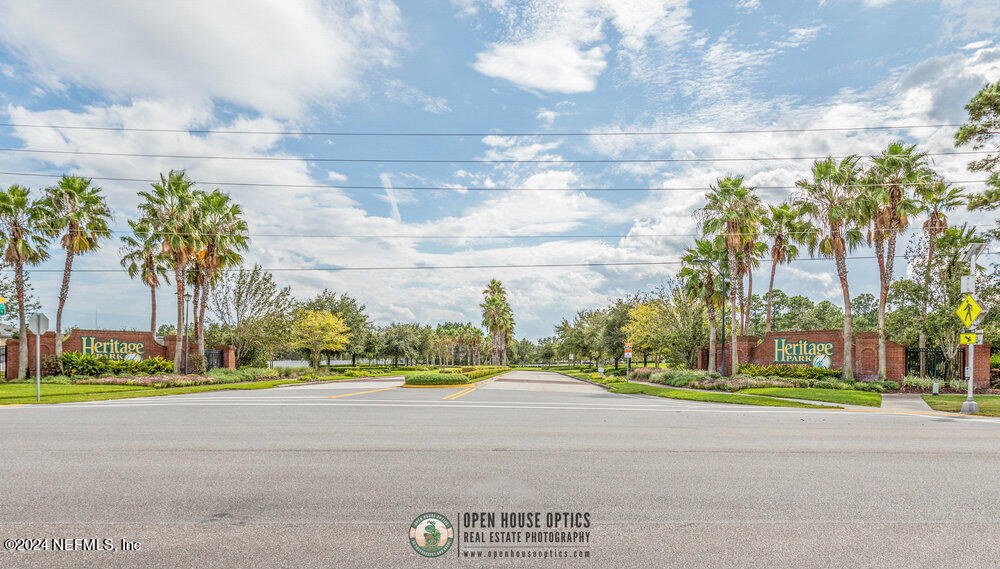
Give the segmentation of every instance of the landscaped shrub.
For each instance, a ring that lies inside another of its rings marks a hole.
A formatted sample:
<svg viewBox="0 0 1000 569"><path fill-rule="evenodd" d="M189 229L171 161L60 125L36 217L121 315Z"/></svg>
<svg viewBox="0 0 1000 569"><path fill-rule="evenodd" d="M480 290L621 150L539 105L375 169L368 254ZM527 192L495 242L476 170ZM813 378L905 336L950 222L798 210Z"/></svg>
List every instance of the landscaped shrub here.
<svg viewBox="0 0 1000 569"><path fill-rule="evenodd" d="M41 374L43 377L50 376L55 376L62 373L60 362L60 359L53 354L47 354L41 357Z"/></svg>
<svg viewBox="0 0 1000 569"><path fill-rule="evenodd" d="M173 363L159 357L151 358L139 361L127 360L112 360L104 356L98 356L76 352L65 352L62 357L63 371L66 375L81 375L92 377L115 375L158 375L173 373Z"/></svg>
<svg viewBox="0 0 1000 569"><path fill-rule="evenodd" d="M457 385L469 383L470 379L465 375L454 373L441 373L425 372L423 373L411 373L405 375L405 384L412 385Z"/></svg>
<svg viewBox="0 0 1000 569"><path fill-rule="evenodd" d="M212 377L192 375L157 375L155 376L114 376L87 378L73 381L74 384L126 385L141 386L155 388L178 387L219 383Z"/></svg>
<svg viewBox="0 0 1000 569"><path fill-rule="evenodd" d="M902 386L909 389L932 390L933 384L935 380L929 377L922 378L918 376L905 376L902 381Z"/></svg>
<svg viewBox="0 0 1000 569"><path fill-rule="evenodd" d="M650 375L654 372L661 371L656 368L644 367L637 367L639 368L634 368L629 372L628 377L629 380L649 381Z"/></svg>
<svg viewBox="0 0 1000 569"><path fill-rule="evenodd" d="M841 370L822 368L787 365L769 365L765 366L753 364L741 364L739 367L739 373L758 377L761 376L780 376L784 378L827 379L836 379L842 376Z"/></svg>
<svg viewBox="0 0 1000 569"><path fill-rule="evenodd" d="M295 378L313 372L312 368L308 367L279 367L275 368L271 368L276 370L281 378Z"/></svg>
<svg viewBox="0 0 1000 569"><path fill-rule="evenodd" d="M727 391L737 391L750 388L787 387L792 387L792 383L785 381L777 381L763 378L759 378L743 374L738 374L730 378L716 377L706 378L689 384L688 386L693 388L700 389L718 390Z"/></svg>
<svg viewBox="0 0 1000 569"><path fill-rule="evenodd" d="M200 354L196 353L188 354L187 370L189 374L204 375L207 370L206 358Z"/></svg>

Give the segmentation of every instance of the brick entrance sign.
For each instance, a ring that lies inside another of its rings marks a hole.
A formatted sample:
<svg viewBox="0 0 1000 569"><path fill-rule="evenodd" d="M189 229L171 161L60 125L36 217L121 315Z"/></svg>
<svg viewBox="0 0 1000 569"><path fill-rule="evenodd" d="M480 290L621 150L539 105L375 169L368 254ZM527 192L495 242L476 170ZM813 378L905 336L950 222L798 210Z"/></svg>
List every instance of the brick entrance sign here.
<svg viewBox="0 0 1000 569"><path fill-rule="evenodd" d="M108 357L112 359L144 359L159 357L172 361L176 350L176 335L164 335L164 343L160 343L157 338L148 332L74 329L63 342L63 352L78 352ZM18 378L18 361L19 339L7 339L6 344L6 378ZM55 355L55 333L51 331L41 335L40 351L43 358L47 355ZM234 349L230 346L219 346L214 349L221 350L223 367L235 369L236 365ZM35 373L35 348L37 336L28 331L28 366L30 373ZM191 356L198 352L195 343L189 343L188 349Z"/></svg>
<svg viewBox="0 0 1000 569"><path fill-rule="evenodd" d="M739 336L737 344L740 362L761 365L770 365L774 364L829 367L833 369L842 369L844 353L843 330L815 330L803 331L770 332L760 341L754 336ZM878 370L878 334L874 332L861 332L854 335L852 358L856 379L876 379ZM886 375L889 380L898 381L905 376L906 346L886 340ZM984 344L976 353L974 386L986 388L989 384L989 344ZM702 348L699 360L699 369L708 369L708 348ZM732 374L732 353L731 342L726 343L726 369ZM721 371L721 335L717 342L716 367Z"/></svg>

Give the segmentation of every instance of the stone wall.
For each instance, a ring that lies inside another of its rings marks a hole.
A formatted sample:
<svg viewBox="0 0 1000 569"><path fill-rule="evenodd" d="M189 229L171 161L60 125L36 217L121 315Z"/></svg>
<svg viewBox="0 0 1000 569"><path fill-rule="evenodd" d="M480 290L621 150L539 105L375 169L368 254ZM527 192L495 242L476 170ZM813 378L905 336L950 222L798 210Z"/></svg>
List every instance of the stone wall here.
<svg viewBox="0 0 1000 569"><path fill-rule="evenodd" d="M63 342L63 352L82 352L86 341L90 350L91 338L98 343L116 340L121 343L142 343L142 359L160 357L172 361L176 352L176 335L168 335L164 337L164 343L160 343L150 332L74 329ZM7 339L6 344L6 378L16 378L18 373L19 339ZM40 351L42 357L55 354L55 333L51 331L41 335ZM28 364L29 374L35 374L35 349L37 336L28 332ZM223 366L235 370L235 355L232 346L220 346L216 348L223 352ZM188 354L196 354L197 346L193 343L189 343ZM113 346L101 346L97 349L109 348Z"/></svg>
<svg viewBox="0 0 1000 569"><path fill-rule="evenodd" d="M840 370L843 365L844 349L843 330L814 330L812 331L793 331L771 332L758 342L757 338L752 336L738 336L738 347L740 362L767 365L775 364L774 347L776 338L782 338L791 343L803 340L810 342L832 343L831 368ZM878 370L878 334L874 332L861 332L854 335L852 358L854 372L857 379L876 379ZM887 339L886 346L886 365L887 379L897 381L905 377L906 346ZM989 344L977 347L975 354L975 384L976 388L989 386ZM703 347L699 359L700 369L708 369L708 349ZM726 368L728 373L732 373L731 343L726 343ZM721 371L721 361L722 349L720 336L717 342L716 369ZM793 365L811 365L809 364L789 364Z"/></svg>

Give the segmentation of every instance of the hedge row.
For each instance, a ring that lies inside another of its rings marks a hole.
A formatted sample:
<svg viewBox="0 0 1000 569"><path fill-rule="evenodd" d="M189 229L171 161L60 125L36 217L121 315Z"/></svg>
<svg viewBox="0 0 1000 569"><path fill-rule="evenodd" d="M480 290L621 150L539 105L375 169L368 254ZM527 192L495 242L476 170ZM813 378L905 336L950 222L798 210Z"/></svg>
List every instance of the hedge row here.
<svg viewBox="0 0 1000 569"><path fill-rule="evenodd" d="M62 367L64 375L73 376L84 376L93 377L123 375L139 376L144 375L158 375L169 374L173 372L173 362L157 357L137 361L127 360L112 360L105 356L98 356L76 352L65 352L62 356ZM45 375L55 375L53 372Z"/></svg>
<svg viewBox="0 0 1000 569"><path fill-rule="evenodd" d="M471 381L466 375L455 373L428 373L413 373L405 375L405 384L410 385L457 385L466 384Z"/></svg>

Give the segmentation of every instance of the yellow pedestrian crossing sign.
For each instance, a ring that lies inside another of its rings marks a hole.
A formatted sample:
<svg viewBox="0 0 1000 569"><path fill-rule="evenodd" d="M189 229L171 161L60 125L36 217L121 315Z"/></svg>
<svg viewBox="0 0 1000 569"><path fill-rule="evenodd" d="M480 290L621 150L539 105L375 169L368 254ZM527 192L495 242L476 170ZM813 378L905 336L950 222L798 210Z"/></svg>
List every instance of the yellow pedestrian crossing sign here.
<svg viewBox="0 0 1000 569"><path fill-rule="evenodd" d="M971 295L967 295L966 297L959 307L956 313L966 327L971 327L982 311L982 309Z"/></svg>

